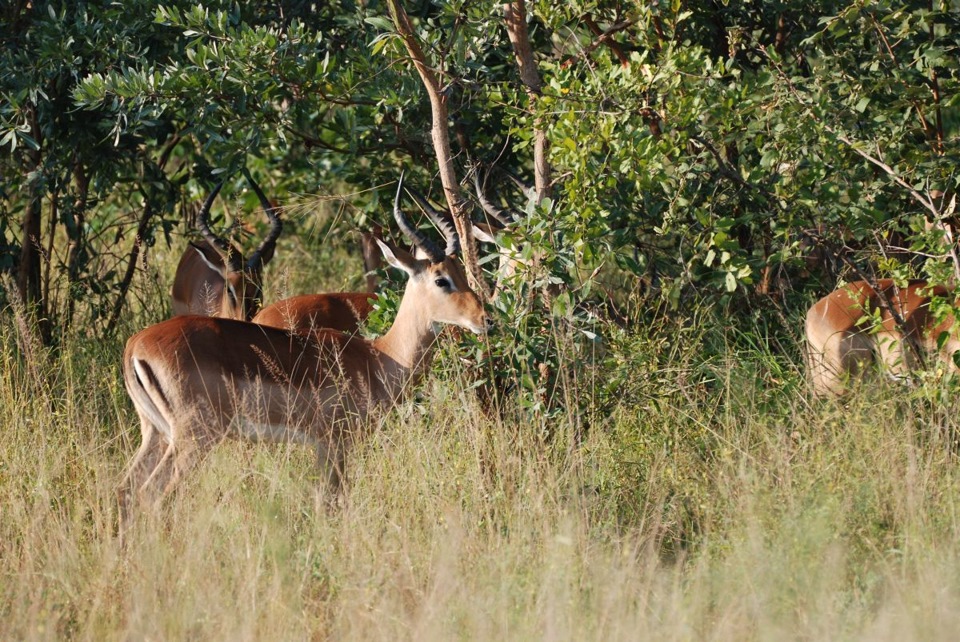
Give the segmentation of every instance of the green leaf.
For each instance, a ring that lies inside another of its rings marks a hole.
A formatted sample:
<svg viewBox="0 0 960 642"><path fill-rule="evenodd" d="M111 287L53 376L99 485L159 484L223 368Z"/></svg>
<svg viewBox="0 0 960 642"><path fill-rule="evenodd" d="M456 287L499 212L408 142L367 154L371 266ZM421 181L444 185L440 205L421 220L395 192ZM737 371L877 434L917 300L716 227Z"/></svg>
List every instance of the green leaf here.
<svg viewBox="0 0 960 642"><path fill-rule="evenodd" d="M384 31L394 31L394 25L391 19L380 16L372 16L364 19L364 22Z"/></svg>
<svg viewBox="0 0 960 642"><path fill-rule="evenodd" d="M38 143L33 137L26 133L21 131L17 131L17 136L31 149L35 151L41 149Z"/></svg>

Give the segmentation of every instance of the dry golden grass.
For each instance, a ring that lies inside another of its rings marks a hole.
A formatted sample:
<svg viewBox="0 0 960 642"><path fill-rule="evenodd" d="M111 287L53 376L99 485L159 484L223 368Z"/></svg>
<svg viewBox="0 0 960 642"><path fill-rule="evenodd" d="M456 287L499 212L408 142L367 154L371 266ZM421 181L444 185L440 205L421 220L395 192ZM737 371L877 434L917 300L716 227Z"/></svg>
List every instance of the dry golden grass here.
<svg viewBox="0 0 960 642"><path fill-rule="evenodd" d="M137 421L119 376L122 339L105 343L71 336L53 354L29 340L15 314L0 317L0 640L499 640L727 640L772 639L953 640L960 629L960 493L956 439L960 407L950 389L931 382L911 393L877 381L842 402L810 402L794 363L760 348L722 347L729 337L640 330L610 343L603 366L568 384L563 398L596 403L596 411L544 419L515 410L500 421L483 416L472 393L463 391L457 358L442 359L416 401L404 403L352 454L342 508L328 510L311 454L300 448L226 443L198 467L156 514L140 515L125 548L117 542L115 489L139 441ZM272 271L272 292L309 290L315 279L294 270L312 251L284 251ZM138 297L154 306L137 312L122 338L163 314L163 292L145 276Z"/></svg>
<svg viewBox="0 0 960 642"><path fill-rule="evenodd" d="M762 357L748 355L726 367L725 382L662 394L645 405L621 405L594 422L581 443L568 441L560 418L549 443L530 421L486 419L448 373L427 383L422 402L404 404L353 454L343 508L329 511L320 495L311 455L300 448L227 443L201 464L157 514L141 516L125 549L116 540L114 489L139 436L119 375L119 345L72 344L31 370L20 362L15 325L3 326L0 380L0 639L191 639L218 640L375 639L716 640L781 639L948 640L960 629L960 566L957 555L960 492L951 440L957 405L909 399L895 389L853 396L844 403L809 403L802 391L780 390L771 408L768 389L753 376L767 367Z"/></svg>

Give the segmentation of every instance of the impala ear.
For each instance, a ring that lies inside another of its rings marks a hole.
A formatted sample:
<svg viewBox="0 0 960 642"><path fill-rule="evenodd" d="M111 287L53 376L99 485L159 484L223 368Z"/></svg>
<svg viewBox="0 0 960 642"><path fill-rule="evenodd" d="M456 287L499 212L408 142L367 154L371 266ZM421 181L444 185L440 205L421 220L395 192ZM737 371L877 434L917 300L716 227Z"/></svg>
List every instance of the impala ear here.
<svg viewBox="0 0 960 642"><path fill-rule="evenodd" d="M225 280L229 272L226 263L213 263L210 259L200 248L193 244L190 245L197 253L210 270L221 275Z"/></svg>
<svg viewBox="0 0 960 642"><path fill-rule="evenodd" d="M399 248L392 248L380 239L376 239L384 258L391 266L404 271L411 277L420 270L419 264L416 258L407 252Z"/></svg>

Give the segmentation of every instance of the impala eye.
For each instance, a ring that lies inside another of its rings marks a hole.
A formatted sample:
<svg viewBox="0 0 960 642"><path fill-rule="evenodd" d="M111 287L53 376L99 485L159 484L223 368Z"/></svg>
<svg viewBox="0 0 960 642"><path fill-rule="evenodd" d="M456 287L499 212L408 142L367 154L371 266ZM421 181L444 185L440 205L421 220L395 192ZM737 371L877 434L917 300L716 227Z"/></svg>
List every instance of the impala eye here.
<svg viewBox="0 0 960 642"><path fill-rule="evenodd" d="M443 289L447 290L451 288L450 280L442 277L435 280L435 285Z"/></svg>

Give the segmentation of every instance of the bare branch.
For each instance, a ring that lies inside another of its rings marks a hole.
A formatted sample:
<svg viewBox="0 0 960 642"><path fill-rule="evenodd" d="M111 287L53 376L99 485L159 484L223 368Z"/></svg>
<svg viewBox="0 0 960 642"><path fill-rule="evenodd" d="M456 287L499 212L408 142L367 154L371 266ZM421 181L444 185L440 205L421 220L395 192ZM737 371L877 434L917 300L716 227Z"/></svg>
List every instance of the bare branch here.
<svg viewBox="0 0 960 642"><path fill-rule="evenodd" d="M503 5L505 23L509 38L514 49L520 76L527 92L531 111L535 110L536 103L542 91L542 83L529 40L529 34L526 23L526 12L524 0L514 0ZM547 157L548 142L542 116L538 117L534 124L534 161L537 202L550 195L551 183L551 170Z"/></svg>

